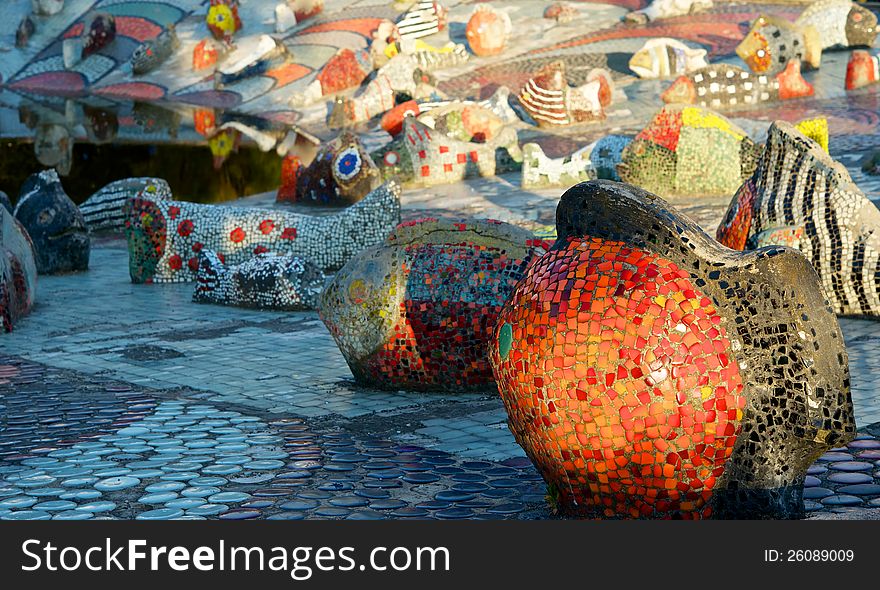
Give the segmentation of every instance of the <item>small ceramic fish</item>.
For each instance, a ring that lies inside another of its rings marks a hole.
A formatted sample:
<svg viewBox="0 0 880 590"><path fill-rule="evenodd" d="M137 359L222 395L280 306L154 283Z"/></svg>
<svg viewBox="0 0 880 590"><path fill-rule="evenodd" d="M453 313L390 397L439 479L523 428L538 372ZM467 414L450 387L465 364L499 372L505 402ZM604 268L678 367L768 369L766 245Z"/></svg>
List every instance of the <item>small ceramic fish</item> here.
<svg viewBox="0 0 880 590"><path fill-rule="evenodd" d="M64 6L64 0L31 0L32 11L35 15L44 16L51 16L60 12Z"/></svg>
<svg viewBox="0 0 880 590"><path fill-rule="evenodd" d="M660 96L666 104L692 104L717 110L733 109L778 100L783 100L813 95L813 86L804 80L800 72L800 62L792 59L783 71L773 76L753 73L729 64L717 64L702 68L686 76L680 77Z"/></svg>
<svg viewBox="0 0 880 590"><path fill-rule="evenodd" d="M694 49L677 40L669 38L655 38L647 41L632 57L629 62L630 69L643 79L652 79L672 77L684 74L709 65L706 59L706 49Z"/></svg>
<svg viewBox="0 0 880 590"><path fill-rule="evenodd" d="M761 15L756 19L747 35L737 47L736 52L754 73L773 75L783 70L790 60L802 61L810 68L818 68L820 64L822 48L819 31L812 25L796 25L780 17Z"/></svg>
<svg viewBox="0 0 880 590"><path fill-rule="evenodd" d="M605 118L604 108L610 104L613 90L610 74L605 70L595 69L588 74L588 83L578 87L569 86L565 71L565 62L556 61L547 65L528 81L521 91L519 97L520 102L525 110L539 126L562 126Z"/></svg>
<svg viewBox="0 0 880 590"><path fill-rule="evenodd" d="M135 75L141 75L150 72L170 57L180 45L175 30L174 25L169 25L166 29L159 34L156 38L146 41L136 48L131 57L132 70Z"/></svg>
<svg viewBox="0 0 880 590"><path fill-rule="evenodd" d="M27 46L32 35L35 33L36 29L34 22L29 16L26 16L20 23L16 31L16 41L15 43L16 47L21 48Z"/></svg>
<svg viewBox="0 0 880 590"><path fill-rule="evenodd" d="M834 47L843 47L872 46L877 35L877 16L867 8L860 6L849 0L818 0L810 4L795 21L795 25L800 27L813 26L819 33L822 50Z"/></svg>
<svg viewBox="0 0 880 590"><path fill-rule="evenodd" d="M877 83L880 79L880 54L872 54L864 50L853 51L848 62L845 81L845 86L846 90L853 90Z"/></svg>

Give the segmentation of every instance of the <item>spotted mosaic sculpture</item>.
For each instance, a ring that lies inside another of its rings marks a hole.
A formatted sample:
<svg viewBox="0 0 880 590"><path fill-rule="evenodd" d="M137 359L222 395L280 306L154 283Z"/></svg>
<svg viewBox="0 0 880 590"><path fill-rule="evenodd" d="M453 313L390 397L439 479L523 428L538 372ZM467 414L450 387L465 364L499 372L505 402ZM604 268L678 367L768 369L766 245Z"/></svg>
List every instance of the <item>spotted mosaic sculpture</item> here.
<svg viewBox="0 0 880 590"><path fill-rule="evenodd" d="M215 67L221 55L225 55L228 51L228 47L212 39L203 39L194 47L192 55L192 70L199 71Z"/></svg>
<svg viewBox="0 0 880 590"><path fill-rule="evenodd" d="M813 86L801 76L799 60L790 60L784 70L772 76L763 74L755 74L738 67L727 64L717 64L702 68L679 78L660 95L666 104L693 104L718 110L738 109L763 103L812 96L814 92Z"/></svg>
<svg viewBox="0 0 880 590"><path fill-rule="evenodd" d="M214 251L204 250L199 254L197 284L192 300L199 303L209 303L278 311L296 311L316 308L325 280L322 271L309 261L298 256L265 253L257 255L245 262L229 268Z"/></svg>
<svg viewBox="0 0 880 590"><path fill-rule="evenodd" d="M846 168L832 159L820 146L786 122L778 121L771 126L765 147L753 176L746 181L733 198L717 233L718 240L729 247L740 250L781 243L800 250L815 268L833 310L840 315L880 316L880 288L875 281L880 272L880 210L870 202L853 182Z"/></svg>
<svg viewBox="0 0 880 590"><path fill-rule="evenodd" d="M132 71L136 75L142 75L150 72L167 60L179 48L180 44L176 34L174 24L170 25L155 38L146 41L136 48L132 55L131 60Z"/></svg>
<svg viewBox="0 0 880 590"><path fill-rule="evenodd" d="M34 302L37 276L37 270L33 245L25 229L5 207L0 206L0 322L5 332L11 332L16 321L29 312Z"/></svg>
<svg viewBox="0 0 880 590"><path fill-rule="evenodd" d="M743 59L752 71L759 74L773 75L785 69L790 60L802 62L809 68L819 68L821 61L822 45L818 30L811 25L798 26L783 18L764 15L760 15L754 22L750 31L736 49L736 53Z"/></svg>
<svg viewBox="0 0 880 590"><path fill-rule="evenodd" d="M713 5L713 0L652 0L648 6L642 9L635 10L625 15L624 20L629 23L636 24L641 24L658 20L702 12L711 9Z"/></svg>
<svg viewBox="0 0 880 590"><path fill-rule="evenodd" d="M379 169L354 133L344 132L334 140L323 145L309 165L297 173L296 184L296 201L325 205L344 205L356 203L381 184Z"/></svg>
<svg viewBox="0 0 880 590"><path fill-rule="evenodd" d="M92 12L85 17L81 36L65 38L62 45L62 55L65 67L69 69L73 68L83 60L92 55L96 54L115 41L116 37L116 24L114 16L108 13Z"/></svg>
<svg viewBox="0 0 880 590"><path fill-rule="evenodd" d="M795 22L797 26L803 27L812 26L818 31L822 49L828 49L834 47L842 48L863 46L868 47L872 46L877 36L877 17L872 11L849 0L817 0L810 3L804 10Z"/></svg>
<svg viewBox="0 0 880 590"><path fill-rule="evenodd" d="M91 233L101 232L120 233L124 231L126 217L123 210L128 199L138 196L142 191L154 200L174 200L169 184L165 180L157 178L142 177L140 178L130 178L112 182L100 189L79 206L85 224Z"/></svg>
<svg viewBox="0 0 880 590"><path fill-rule="evenodd" d="M669 38L654 38L648 40L640 49L633 54L628 64L630 69L642 79L659 79L673 77L686 74L709 65L706 59L707 50L703 49L694 49L677 40Z"/></svg>
<svg viewBox="0 0 880 590"><path fill-rule="evenodd" d="M652 120L623 150L617 170L622 181L664 196L724 196L732 194L755 169L759 148L741 129L719 114L699 108L670 105L658 112Z"/></svg>
<svg viewBox="0 0 880 590"><path fill-rule="evenodd" d="M505 47L512 28L511 20L507 13L497 9L490 4L476 4L476 6L467 23L465 32L469 47L474 54L481 57L497 55L501 53Z"/></svg>
<svg viewBox="0 0 880 590"><path fill-rule="evenodd" d="M587 83L581 86L570 86L566 77L565 62L560 60L551 63L544 67L527 82L520 92L519 101L529 116L541 127L567 126L573 124L605 119L604 107L610 105L613 89L613 84L609 73L605 70L597 68L589 74Z"/></svg>
<svg viewBox="0 0 880 590"><path fill-rule="evenodd" d="M376 72L374 77L360 93L351 98L337 97L331 108L327 123L332 130L365 122L384 113L396 105L396 98L400 93L415 99L424 98L431 94L430 78L419 66L415 58L409 54L398 54Z"/></svg>
<svg viewBox="0 0 880 590"><path fill-rule="evenodd" d="M845 86L846 90L853 90L875 84L880 80L880 56L877 54L872 54L864 50L854 50L850 56L847 66L845 81Z"/></svg>
<svg viewBox="0 0 880 590"><path fill-rule="evenodd" d="M26 230L33 244L37 271L41 274L51 274L87 270L90 256L90 242L87 229L82 215L77 207L64 191L56 170L48 169L30 176L22 185L14 212L14 216Z"/></svg>
<svg viewBox="0 0 880 590"><path fill-rule="evenodd" d="M493 381L487 357L488 339L494 328L496 315L532 259L541 253L542 243L529 232L504 223L491 221L424 219L403 224L381 245L366 250L350 261L327 286L321 299L319 312L359 383L384 389L443 390L459 391L493 389Z"/></svg>
<svg viewBox="0 0 880 590"><path fill-rule="evenodd" d="M602 180L579 184L564 193L557 211L557 241L550 251L530 266L501 311L488 353L514 436L543 475L560 510L570 515L606 518L802 518L805 470L825 451L853 439L855 431L846 352L842 335L809 262L798 252L780 247L735 254L708 237L696 224L650 193L619 183Z"/></svg>
<svg viewBox="0 0 880 590"><path fill-rule="evenodd" d="M204 249L214 250L223 263L231 265L241 264L255 255L268 252L301 256L310 260L323 270L337 270L361 250L382 242L400 220L399 185L389 181L373 191L358 203L332 215L311 216L281 210L154 200L144 193L128 201L125 207L130 276L134 283L195 281L198 273L198 254Z"/></svg>
<svg viewBox="0 0 880 590"><path fill-rule="evenodd" d="M447 10L438 0L418 0L397 22L397 28L400 38L404 39L409 38L415 39L432 35L446 28L446 20Z"/></svg>
<svg viewBox="0 0 880 590"><path fill-rule="evenodd" d="M471 101L452 101L431 109L417 117L420 122L449 137L463 141L482 143L496 139L505 127L505 121L489 108Z"/></svg>
<svg viewBox="0 0 880 590"><path fill-rule="evenodd" d="M567 156L556 158L548 158L537 143L528 143L523 146L523 161L521 183L521 187L525 189L539 189L555 187L569 187L577 183L597 178L590 156L590 146L578 150Z"/></svg>
<svg viewBox="0 0 880 590"><path fill-rule="evenodd" d="M412 117L406 117L403 124L403 131L394 141L371 153L371 157L378 167L383 178L396 178L407 185L428 186L452 183L474 176L488 177L508 171L519 170L522 165L522 154L515 129L506 126L491 141L483 143L461 141L434 130Z"/></svg>

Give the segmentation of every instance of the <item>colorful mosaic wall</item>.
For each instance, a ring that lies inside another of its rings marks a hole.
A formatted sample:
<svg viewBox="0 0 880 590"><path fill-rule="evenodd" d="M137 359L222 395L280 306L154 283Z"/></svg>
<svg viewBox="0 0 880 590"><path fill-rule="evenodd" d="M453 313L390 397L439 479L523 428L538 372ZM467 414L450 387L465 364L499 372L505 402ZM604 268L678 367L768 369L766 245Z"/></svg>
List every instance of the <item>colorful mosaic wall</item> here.
<svg viewBox="0 0 880 590"><path fill-rule="evenodd" d="M279 210L155 200L144 192L129 200L125 208L130 274L133 283L196 281L199 269L199 253L206 249L214 250L222 263L233 265L240 264L261 253L291 254L306 258L322 269L338 269L362 249L382 242L400 221L399 184L389 181L373 191L357 204L332 215L312 216Z"/></svg>
<svg viewBox="0 0 880 590"><path fill-rule="evenodd" d="M198 283L193 295L193 302L219 304L270 310L293 311L315 308L324 284L324 276L320 269L309 261L297 256L262 253L239 265L232 267L226 266L215 252L204 249L199 256Z"/></svg>
<svg viewBox="0 0 880 590"><path fill-rule="evenodd" d="M363 384L386 389L434 390L481 390L494 388L487 350L498 312L529 264L546 245L527 231L498 221L470 220L451 221L430 218L401 224L383 244L364 251L349 262L328 285L321 300L320 314L347 361L356 380Z"/></svg>
<svg viewBox="0 0 880 590"><path fill-rule="evenodd" d="M4 206L0 206L0 322L4 331L9 332L18 319L29 312L34 302L37 273L33 244L24 228Z"/></svg>
<svg viewBox="0 0 880 590"><path fill-rule="evenodd" d="M732 194L753 171L759 147L741 129L722 116L707 109L669 105L663 108L623 151L621 164L617 167L621 180L662 196L715 196Z"/></svg>
<svg viewBox="0 0 880 590"><path fill-rule="evenodd" d="M799 249L813 265L820 278L826 296L835 312L844 315L880 316L880 291L876 282L880 257L880 212L853 182L845 167L833 160L820 145L805 136L792 125L779 120L771 126L766 145L755 172L736 193L717 232L718 240L729 247L740 250L780 244Z"/></svg>
<svg viewBox="0 0 880 590"><path fill-rule="evenodd" d="M615 518L795 518L803 515L803 484L807 469L824 451L850 441L855 433L847 360L840 329L809 262L797 251L776 248L734 256L660 198L628 185L601 180L578 184L564 194L557 211L558 240L550 251L530 266L500 313L489 355L514 435L549 483L559 508L567 514Z"/></svg>

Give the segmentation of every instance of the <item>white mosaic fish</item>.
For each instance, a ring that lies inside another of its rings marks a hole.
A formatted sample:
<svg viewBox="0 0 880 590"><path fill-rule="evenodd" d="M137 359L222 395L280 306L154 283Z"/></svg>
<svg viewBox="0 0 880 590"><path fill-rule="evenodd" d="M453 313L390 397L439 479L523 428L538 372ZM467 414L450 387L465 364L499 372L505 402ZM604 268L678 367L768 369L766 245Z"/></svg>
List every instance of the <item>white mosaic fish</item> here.
<svg viewBox="0 0 880 590"><path fill-rule="evenodd" d="M705 49L694 49L677 40L670 38L655 38L647 41L642 48L635 52L629 62L629 68L642 79L654 79L672 77L689 73L702 67L708 66Z"/></svg>

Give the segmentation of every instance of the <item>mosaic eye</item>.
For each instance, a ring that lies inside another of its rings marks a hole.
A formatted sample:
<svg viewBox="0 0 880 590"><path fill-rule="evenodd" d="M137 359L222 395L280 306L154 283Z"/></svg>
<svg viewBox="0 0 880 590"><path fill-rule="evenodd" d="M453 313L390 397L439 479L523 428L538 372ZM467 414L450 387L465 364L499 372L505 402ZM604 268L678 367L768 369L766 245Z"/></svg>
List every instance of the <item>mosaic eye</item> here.
<svg viewBox="0 0 880 590"><path fill-rule="evenodd" d="M350 147L338 153L334 161L333 168L333 173L339 180L346 181L350 180L356 176L361 168L361 158L356 147Z"/></svg>
<svg viewBox="0 0 880 590"><path fill-rule="evenodd" d="M758 57L761 58L765 57L766 53L765 50L761 49L759 49L756 54L757 54Z"/></svg>
<svg viewBox="0 0 880 590"><path fill-rule="evenodd" d="M383 159L384 163L388 166L392 166L396 165L399 161L399 157L396 151L390 151L386 153Z"/></svg>

